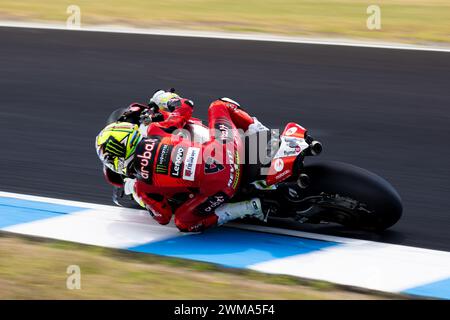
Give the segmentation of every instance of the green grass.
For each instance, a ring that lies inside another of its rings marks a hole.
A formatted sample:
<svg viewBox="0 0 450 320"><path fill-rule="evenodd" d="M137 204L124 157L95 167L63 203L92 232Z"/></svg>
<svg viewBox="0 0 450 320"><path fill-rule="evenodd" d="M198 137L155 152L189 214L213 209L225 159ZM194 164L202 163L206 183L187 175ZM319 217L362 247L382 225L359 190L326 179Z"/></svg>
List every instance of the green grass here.
<svg viewBox="0 0 450 320"><path fill-rule="evenodd" d="M224 268L211 264L103 248L45 239L18 236L0 232L0 299L384 299L404 297L339 286L325 282L308 280L280 275L269 275L247 270ZM67 290L66 285L66 270L68 265L78 265L81 270L81 290Z"/></svg>
<svg viewBox="0 0 450 320"><path fill-rule="evenodd" d="M382 0L378 1L344 0L263 0L136 0L123 1L115 0L40 0L0 0L0 18L13 19L63 22L67 19L66 9L69 4L77 4L82 10L81 24L116 24L149 27L240 32L271 33L285 35L335 37L417 43L439 42L444 43L450 42L450 0L431 0L427 1L411 0ZM371 31L366 28L366 8L372 4L378 4L381 8L382 30Z"/></svg>

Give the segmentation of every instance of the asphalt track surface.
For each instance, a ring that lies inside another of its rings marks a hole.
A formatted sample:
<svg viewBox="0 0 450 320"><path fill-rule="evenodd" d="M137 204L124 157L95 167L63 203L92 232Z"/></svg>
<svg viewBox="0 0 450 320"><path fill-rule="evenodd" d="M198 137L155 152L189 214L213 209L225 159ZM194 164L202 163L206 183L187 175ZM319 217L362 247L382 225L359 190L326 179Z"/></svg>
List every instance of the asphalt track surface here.
<svg viewBox="0 0 450 320"><path fill-rule="evenodd" d="M111 204L109 187L102 178L101 166L95 154L94 139L112 109L125 106L134 101L145 101L155 89L173 87L196 102L195 116L205 117L209 103L217 97L228 96L237 100L264 123L279 128L289 121L296 121L309 129L311 133L325 144L321 159L345 161L368 169L384 177L397 188L404 202L404 216L397 225L382 234L368 234L332 225L322 226L294 225L289 226L300 230L450 251L450 53L333 46L157 36L8 28L0 28L0 190L5 191L107 204Z"/></svg>

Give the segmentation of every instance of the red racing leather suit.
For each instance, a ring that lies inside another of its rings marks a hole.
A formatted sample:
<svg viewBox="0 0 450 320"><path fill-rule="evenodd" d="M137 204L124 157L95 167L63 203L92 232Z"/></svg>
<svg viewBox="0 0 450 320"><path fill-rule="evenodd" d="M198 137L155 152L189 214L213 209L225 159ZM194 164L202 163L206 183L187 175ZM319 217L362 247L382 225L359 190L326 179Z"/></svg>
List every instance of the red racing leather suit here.
<svg viewBox="0 0 450 320"><path fill-rule="evenodd" d="M183 128L192 115L193 105L191 101L186 99L179 99L179 106L164 121L150 124L147 135L138 145L134 162L134 167L137 179L134 188L135 195L157 221L161 224L169 223L173 214L175 215L175 224L182 231L200 231L217 224L218 217L214 213L215 209L235 195L239 186L242 175L243 141L237 129L247 130L253 120L247 113L231 102L219 100L213 102L210 106L208 112L209 126L211 133L211 139L207 142L200 144L173 134L175 130ZM173 211L168 199L180 194L186 194L188 199Z"/></svg>

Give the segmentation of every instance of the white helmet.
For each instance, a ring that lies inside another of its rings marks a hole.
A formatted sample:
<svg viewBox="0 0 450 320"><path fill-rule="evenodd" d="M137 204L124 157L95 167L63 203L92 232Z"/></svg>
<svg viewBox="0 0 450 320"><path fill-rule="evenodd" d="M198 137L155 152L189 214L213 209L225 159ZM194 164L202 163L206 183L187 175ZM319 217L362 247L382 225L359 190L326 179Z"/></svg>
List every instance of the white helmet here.
<svg viewBox="0 0 450 320"><path fill-rule="evenodd" d="M160 110L173 112L171 111L173 111L167 103L173 99L179 99L180 97L179 95L174 92L174 88L169 91L160 90L156 91L150 100L150 103L154 103L158 106Z"/></svg>

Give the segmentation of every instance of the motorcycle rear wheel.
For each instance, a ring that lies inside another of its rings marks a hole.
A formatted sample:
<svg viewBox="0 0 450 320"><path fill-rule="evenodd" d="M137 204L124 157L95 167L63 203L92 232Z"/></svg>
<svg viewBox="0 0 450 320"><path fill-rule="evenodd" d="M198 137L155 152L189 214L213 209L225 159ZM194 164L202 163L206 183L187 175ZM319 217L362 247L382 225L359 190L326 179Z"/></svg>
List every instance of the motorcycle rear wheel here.
<svg viewBox="0 0 450 320"><path fill-rule="evenodd" d="M336 222L348 227L376 231L382 231L394 225L400 218L402 214L402 204L400 196L389 182L377 175L364 169L348 164L340 162L324 162L305 166L302 172L307 174L310 179L310 184L305 190L307 196L315 196L322 195L323 200L315 203L314 205L320 208L329 222Z"/></svg>

